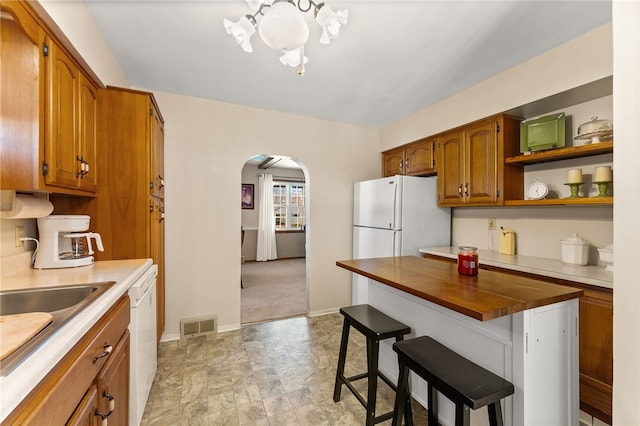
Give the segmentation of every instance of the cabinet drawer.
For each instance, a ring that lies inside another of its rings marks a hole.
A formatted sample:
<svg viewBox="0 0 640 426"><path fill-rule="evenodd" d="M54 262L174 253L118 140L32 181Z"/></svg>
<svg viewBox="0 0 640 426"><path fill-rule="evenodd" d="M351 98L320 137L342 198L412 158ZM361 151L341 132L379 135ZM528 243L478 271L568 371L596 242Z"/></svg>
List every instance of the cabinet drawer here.
<svg viewBox="0 0 640 426"><path fill-rule="evenodd" d="M111 352L126 330L130 319L130 304L128 296L124 296L114 305L51 371L32 392L2 424L64 424L70 419L76 408L102 368L109 358Z"/></svg>

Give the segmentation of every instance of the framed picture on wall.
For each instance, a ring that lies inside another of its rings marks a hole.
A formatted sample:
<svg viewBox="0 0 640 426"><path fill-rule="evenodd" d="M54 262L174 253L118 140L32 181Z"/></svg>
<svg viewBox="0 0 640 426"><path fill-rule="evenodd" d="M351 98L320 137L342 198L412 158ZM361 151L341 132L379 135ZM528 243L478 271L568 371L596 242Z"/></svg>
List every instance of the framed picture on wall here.
<svg viewBox="0 0 640 426"><path fill-rule="evenodd" d="M242 209L254 209L254 184L242 184L242 194L241 203Z"/></svg>

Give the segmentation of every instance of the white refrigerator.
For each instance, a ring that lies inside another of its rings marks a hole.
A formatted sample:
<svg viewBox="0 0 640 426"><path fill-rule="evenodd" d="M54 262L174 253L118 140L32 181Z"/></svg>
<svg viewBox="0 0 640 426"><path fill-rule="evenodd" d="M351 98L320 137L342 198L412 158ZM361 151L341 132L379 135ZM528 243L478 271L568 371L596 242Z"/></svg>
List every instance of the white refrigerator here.
<svg viewBox="0 0 640 426"><path fill-rule="evenodd" d="M354 183L353 253L353 259L414 255L419 256L419 248L450 245L451 237L451 212L449 208L442 208L437 206L437 177L418 177L397 175L396 176ZM354 273L352 284L352 304L368 303L368 279Z"/></svg>

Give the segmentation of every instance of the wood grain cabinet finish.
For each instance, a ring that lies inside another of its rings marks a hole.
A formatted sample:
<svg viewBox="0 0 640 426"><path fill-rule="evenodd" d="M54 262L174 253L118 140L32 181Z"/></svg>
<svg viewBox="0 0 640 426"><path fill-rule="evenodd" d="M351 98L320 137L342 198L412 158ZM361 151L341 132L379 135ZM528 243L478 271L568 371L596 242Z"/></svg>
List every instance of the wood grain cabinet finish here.
<svg viewBox="0 0 640 426"><path fill-rule="evenodd" d="M94 383L89 389L69 420L66 424L68 426L98 426L99 424L98 420L99 418L96 414L98 407L97 388Z"/></svg>
<svg viewBox="0 0 640 426"><path fill-rule="evenodd" d="M1 179L3 188L27 191L44 191L75 195L94 196L97 188L96 142L97 84L91 79L40 20L27 2L15 1L2 1L1 6L5 13L2 17L2 60L3 65L1 105L2 155Z"/></svg>
<svg viewBox="0 0 640 426"><path fill-rule="evenodd" d="M100 319L4 421L2 425L61 425L71 421L77 424L89 424L85 412L90 409L85 405L92 404L84 398L94 385L99 391L101 382L97 381L98 377L118 377L113 382L118 390L119 397L123 398L122 409L126 414L119 413L124 419L128 419L128 383L129 367L128 362L116 361L122 357L124 351L128 360L129 341L127 328L130 320L130 306L129 297L125 295ZM98 393L97 407L101 407ZM126 389L120 384L126 381ZM103 369L110 365L108 370Z"/></svg>
<svg viewBox="0 0 640 426"><path fill-rule="evenodd" d="M96 380L97 388L98 410L96 417L107 419L109 425L127 425L129 417L129 403L130 351L130 335L128 331L125 331L124 335L113 351L109 359L101 371Z"/></svg>
<svg viewBox="0 0 640 426"><path fill-rule="evenodd" d="M523 193L523 169L516 166L505 166L504 159L506 155L512 155L512 151L519 134L519 119L505 115L498 115L436 136L436 146L438 182L438 203L443 206L463 206L468 205L481 206L504 205L504 200L519 196Z"/></svg>
<svg viewBox="0 0 640 426"><path fill-rule="evenodd" d="M401 175L424 176L435 174L435 159L434 155L435 143L433 139L426 138L383 153L383 175L386 177L396 175Z"/></svg>
<svg viewBox="0 0 640 426"><path fill-rule="evenodd" d="M579 346L580 362L580 409L609 424L612 424L612 395L613 373L613 295L608 293L593 291L585 291L585 295L580 300L580 342Z"/></svg>
<svg viewBox="0 0 640 426"><path fill-rule="evenodd" d="M164 159L164 121L152 93L133 90L109 87L98 91L99 107L98 136L100 142L98 146L100 173L100 191L95 203L96 216L91 225L102 235L105 251L96 253L97 260L151 258L158 266L157 289L157 332L159 340L164 328L165 309L164 302Z"/></svg>

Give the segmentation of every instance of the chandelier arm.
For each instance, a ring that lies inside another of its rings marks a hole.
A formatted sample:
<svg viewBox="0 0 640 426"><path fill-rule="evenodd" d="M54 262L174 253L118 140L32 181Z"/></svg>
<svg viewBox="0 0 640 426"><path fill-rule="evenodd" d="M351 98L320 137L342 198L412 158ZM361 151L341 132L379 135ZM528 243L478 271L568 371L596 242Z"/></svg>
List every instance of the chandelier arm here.
<svg viewBox="0 0 640 426"><path fill-rule="evenodd" d="M263 3L262 3L259 8L254 15L251 15L255 18L254 19L259 15L264 15L263 9L266 8L270 8L271 6L271 5Z"/></svg>
<svg viewBox="0 0 640 426"><path fill-rule="evenodd" d="M297 0L297 6L300 11L304 13L308 12L313 7L317 7L317 4L312 0L305 0L308 1L308 6L305 8L303 8L301 4L303 0Z"/></svg>

